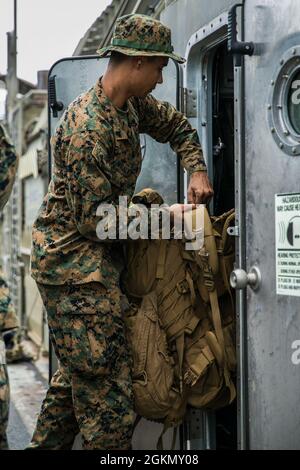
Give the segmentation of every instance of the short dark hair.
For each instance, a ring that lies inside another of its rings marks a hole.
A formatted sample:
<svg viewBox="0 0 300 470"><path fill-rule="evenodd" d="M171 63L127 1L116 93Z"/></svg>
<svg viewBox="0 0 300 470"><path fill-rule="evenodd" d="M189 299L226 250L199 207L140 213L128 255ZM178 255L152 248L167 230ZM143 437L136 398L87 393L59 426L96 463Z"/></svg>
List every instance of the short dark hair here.
<svg viewBox="0 0 300 470"><path fill-rule="evenodd" d="M132 56L126 55L117 51L111 51L109 63L112 65L116 66L119 65L125 61L126 60L131 59L135 56ZM155 56L143 56L146 60L150 62L153 62L159 57Z"/></svg>
<svg viewBox="0 0 300 470"><path fill-rule="evenodd" d="M129 56L121 53L117 51L111 51L109 63L113 65L118 65L122 63L126 60L128 60Z"/></svg>

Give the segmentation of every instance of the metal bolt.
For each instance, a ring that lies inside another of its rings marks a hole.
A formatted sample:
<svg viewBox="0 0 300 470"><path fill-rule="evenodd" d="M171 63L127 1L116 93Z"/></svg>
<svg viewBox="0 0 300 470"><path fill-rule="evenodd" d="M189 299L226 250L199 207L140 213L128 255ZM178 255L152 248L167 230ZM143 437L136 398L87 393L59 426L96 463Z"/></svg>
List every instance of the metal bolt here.
<svg viewBox="0 0 300 470"><path fill-rule="evenodd" d="M284 146L282 142L281 143L280 141L279 146L282 150L283 146Z"/></svg>
<svg viewBox="0 0 300 470"><path fill-rule="evenodd" d="M282 109L282 105L278 104L276 107L279 109Z"/></svg>
<svg viewBox="0 0 300 470"><path fill-rule="evenodd" d="M283 65L284 64L284 60L282 58L280 61L280 65Z"/></svg>
<svg viewBox="0 0 300 470"><path fill-rule="evenodd" d="M267 109L271 110L270 109L272 108L271 104L268 104Z"/></svg>
<svg viewBox="0 0 300 470"><path fill-rule="evenodd" d="M293 49L292 52L293 55L297 54L296 53L296 49Z"/></svg>
<svg viewBox="0 0 300 470"><path fill-rule="evenodd" d="M274 80L272 80L271 83L272 87L274 84Z"/></svg>
<svg viewBox="0 0 300 470"><path fill-rule="evenodd" d="M206 122L204 120L201 124L202 127L205 127L206 126Z"/></svg>
<svg viewBox="0 0 300 470"><path fill-rule="evenodd" d="M290 133L288 130L285 130L283 131L284 135L288 136Z"/></svg>
<svg viewBox="0 0 300 470"><path fill-rule="evenodd" d="M275 128L273 126L271 129L272 134L273 133L275 132Z"/></svg>
<svg viewBox="0 0 300 470"><path fill-rule="evenodd" d="M289 75L288 74L284 74L283 73L282 78L288 79L289 77Z"/></svg>
<svg viewBox="0 0 300 470"><path fill-rule="evenodd" d="M294 155L297 151L297 148L295 147L294 148L293 146L292 151Z"/></svg>

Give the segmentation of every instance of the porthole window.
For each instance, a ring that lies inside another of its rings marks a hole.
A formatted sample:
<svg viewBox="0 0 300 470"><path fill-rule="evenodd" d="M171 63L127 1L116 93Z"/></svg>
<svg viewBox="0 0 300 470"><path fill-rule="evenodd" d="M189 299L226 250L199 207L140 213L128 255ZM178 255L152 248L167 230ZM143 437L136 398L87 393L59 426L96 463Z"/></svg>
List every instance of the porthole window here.
<svg viewBox="0 0 300 470"><path fill-rule="evenodd" d="M287 92L287 109L289 121L292 128L300 137L300 70L297 70L293 75L290 81Z"/></svg>
<svg viewBox="0 0 300 470"><path fill-rule="evenodd" d="M300 155L300 45L290 49L283 55L279 62L277 71L270 83L270 92L267 106L268 112L268 118L269 128L275 141L280 149L284 152L290 155L296 156Z"/></svg>

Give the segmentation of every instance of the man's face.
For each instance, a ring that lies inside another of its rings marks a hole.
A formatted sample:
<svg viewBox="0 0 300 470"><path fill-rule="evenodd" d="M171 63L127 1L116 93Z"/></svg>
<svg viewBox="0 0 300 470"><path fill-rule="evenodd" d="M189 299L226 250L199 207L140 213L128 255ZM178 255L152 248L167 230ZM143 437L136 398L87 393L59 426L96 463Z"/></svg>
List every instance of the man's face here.
<svg viewBox="0 0 300 470"><path fill-rule="evenodd" d="M140 63L136 69L136 73L134 75L134 95L140 97L145 96L153 91L157 84L163 84L163 68L167 66L168 62L168 58L162 57L155 57L150 59L143 57L139 58Z"/></svg>

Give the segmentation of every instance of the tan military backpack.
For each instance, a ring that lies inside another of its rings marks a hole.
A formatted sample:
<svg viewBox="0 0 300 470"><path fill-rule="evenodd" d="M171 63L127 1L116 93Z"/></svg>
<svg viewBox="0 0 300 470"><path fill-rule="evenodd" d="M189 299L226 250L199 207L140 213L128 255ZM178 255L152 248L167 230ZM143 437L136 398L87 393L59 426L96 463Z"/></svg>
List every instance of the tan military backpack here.
<svg viewBox="0 0 300 470"><path fill-rule="evenodd" d="M127 271L123 281L128 296L134 307L127 314L128 335L133 353L133 382L136 412L144 418L164 422L164 430L179 423L182 419L188 404L201 409L216 409L232 402L236 394L233 379L236 367L235 342L234 305L228 279L233 266L234 256L234 241L228 236L227 229L234 221L234 210L217 217L210 218L205 208L204 245L200 251L185 251L183 240L139 240L127 245Z"/></svg>

